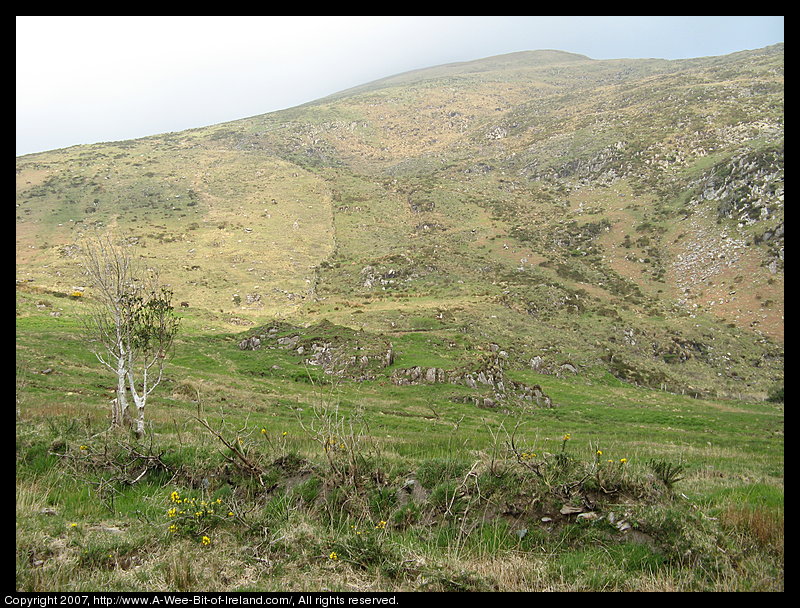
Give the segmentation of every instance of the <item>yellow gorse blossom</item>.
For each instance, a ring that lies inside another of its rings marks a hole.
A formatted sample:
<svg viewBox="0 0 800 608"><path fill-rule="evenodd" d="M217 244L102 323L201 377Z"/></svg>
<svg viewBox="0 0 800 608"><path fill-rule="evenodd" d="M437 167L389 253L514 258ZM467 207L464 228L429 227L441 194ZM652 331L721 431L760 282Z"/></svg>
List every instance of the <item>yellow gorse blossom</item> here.
<svg viewBox="0 0 800 608"><path fill-rule="evenodd" d="M203 536L201 540L201 543L204 545L208 545L211 543L211 539L207 536Z"/></svg>
<svg viewBox="0 0 800 608"><path fill-rule="evenodd" d="M329 555L329 559L333 560L337 560L338 558L337 554L335 552L331 552Z"/></svg>

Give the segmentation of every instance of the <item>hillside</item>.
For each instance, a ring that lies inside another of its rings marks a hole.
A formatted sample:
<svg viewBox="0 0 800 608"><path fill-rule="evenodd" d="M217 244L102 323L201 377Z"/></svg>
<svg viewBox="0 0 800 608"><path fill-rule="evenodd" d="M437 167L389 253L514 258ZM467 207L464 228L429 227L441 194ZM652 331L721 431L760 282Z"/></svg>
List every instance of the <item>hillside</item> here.
<svg viewBox="0 0 800 608"><path fill-rule="evenodd" d="M783 305L783 45L695 60L596 60L557 51L525 52L415 71L380 80L303 106L229 123L128 141L76 147L17 158L17 285L64 294L83 289L72 254L81 236L99 227L115 229L162 267L178 298L215 326L255 324L273 318L291 318L303 326L323 319L379 333L424 328L502 344L519 368L538 357L552 367L566 362L587 373L604 368L623 380L671 390L725 396L762 395L782 379Z"/></svg>
<svg viewBox="0 0 800 608"><path fill-rule="evenodd" d="M275 591L783 591L784 574L784 364L783 45L725 56L676 61L652 59L600 61L561 51L522 52L395 75L285 111L144 139L71 147L17 158L16 243L16 591ZM80 323L94 296L80 272L78 252L84 238L110 230L127 241L173 288L181 325L161 383L148 402L144 437L108 425L116 381L88 349Z"/></svg>

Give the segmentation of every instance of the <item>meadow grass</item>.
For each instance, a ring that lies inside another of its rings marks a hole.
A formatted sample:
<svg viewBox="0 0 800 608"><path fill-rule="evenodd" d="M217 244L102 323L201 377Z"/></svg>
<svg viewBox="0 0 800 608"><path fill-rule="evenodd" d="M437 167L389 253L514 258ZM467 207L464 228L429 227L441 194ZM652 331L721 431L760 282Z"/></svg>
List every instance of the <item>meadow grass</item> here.
<svg viewBox="0 0 800 608"><path fill-rule="evenodd" d="M185 590L634 591L783 590L783 409L776 403L700 399L632 386L600 374L561 378L524 370L508 371L516 380L541 385L557 405L549 410L510 404L482 409L455 400L466 388L445 383L395 387L387 378L392 369L422 360L427 365L461 365L471 356L428 331L395 335L399 362L371 381L355 382L307 369L296 355L282 350L240 351L240 334L203 332L203 321L189 323L177 346L166 380L149 405L147 438L108 431L108 405L114 382L87 354L71 314L78 302L64 301L64 315L53 323L32 305L37 296L22 295L18 303L18 414L16 422L16 589L21 590ZM680 480L668 485L659 479L658 460L680 468ZM561 513L568 505L590 516Z"/></svg>

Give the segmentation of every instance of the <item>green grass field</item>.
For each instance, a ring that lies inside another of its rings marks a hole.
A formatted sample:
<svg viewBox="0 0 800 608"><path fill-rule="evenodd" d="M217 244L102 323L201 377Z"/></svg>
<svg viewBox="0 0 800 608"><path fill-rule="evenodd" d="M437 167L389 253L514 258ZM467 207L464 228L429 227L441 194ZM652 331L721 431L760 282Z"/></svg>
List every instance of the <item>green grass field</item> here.
<svg viewBox="0 0 800 608"><path fill-rule="evenodd" d="M231 333L195 308L184 311L183 327L164 381L148 405L149 434L143 439L107 431L114 384L80 340L77 317L83 302L47 294L17 291L16 542L16 589L22 591L195 591L296 590L367 591L783 591L783 404L705 399L631 386L603 372L561 377L508 368L507 377L529 385L538 384L553 399L553 409L511 402L481 408L463 399L474 391L462 385L439 383L399 386L390 381L392 371L416 366L456 369L476 361L475 345L430 321L392 333L395 361L362 382L325 373L288 348L238 349L238 342L254 332ZM358 337L366 350L373 335L331 325L298 329L286 322L279 333L332 340Z"/></svg>

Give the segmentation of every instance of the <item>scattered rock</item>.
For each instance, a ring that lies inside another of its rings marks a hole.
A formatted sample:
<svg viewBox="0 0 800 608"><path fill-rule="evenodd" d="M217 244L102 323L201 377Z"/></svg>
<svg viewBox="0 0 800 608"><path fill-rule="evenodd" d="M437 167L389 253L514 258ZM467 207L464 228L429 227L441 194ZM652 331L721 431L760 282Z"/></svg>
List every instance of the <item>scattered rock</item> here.
<svg viewBox="0 0 800 608"><path fill-rule="evenodd" d="M255 336L251 336L253 337L242 340L238 345L241 350L254 350L258 349L261 345L261 339Z"/></svg>
<svg viewBox="0 0 800 608"><path fill-rule="evenodd" d="M289 349L294 349L296 345L299 340L299 335L294 335L296 336L278 338L277 343L280 345Z"/></svg>
<svg viewBox="0 0 800 608"><path fill-rule="evenodd" d="M573 374L577 374L578 370L575 366L570 363L565 363L560 366L560 369L563 371L569 372Z"/></svg>
<svg viewBox="0 0 800 608"><path fill-rule="evenodd" d="M396 495L397 502L399 506L404 506L410 503L417 504L422 504L426 502L428 495L427 490L414 478L408 478L401 488L397 490Z"/></svg>

